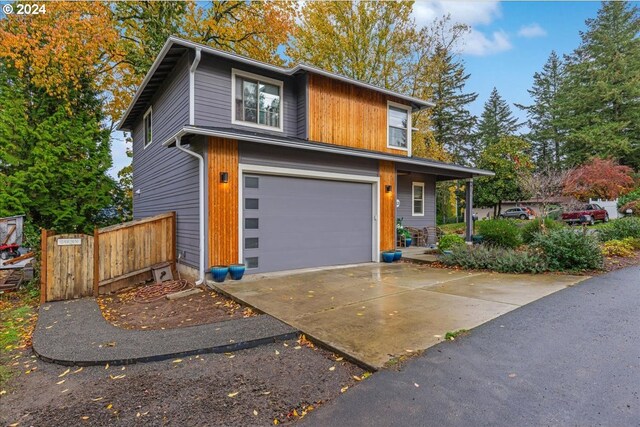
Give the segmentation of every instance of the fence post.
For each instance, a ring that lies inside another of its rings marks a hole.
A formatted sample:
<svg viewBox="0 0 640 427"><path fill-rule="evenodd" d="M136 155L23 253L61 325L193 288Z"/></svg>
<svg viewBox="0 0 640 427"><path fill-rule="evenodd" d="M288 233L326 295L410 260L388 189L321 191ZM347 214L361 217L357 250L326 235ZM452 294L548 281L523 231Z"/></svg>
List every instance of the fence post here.
<svg viewBox="0 0 640 427"><path fill-rule="evenodd" d="M177 255L177 228L176 213L177 212L173 211L171 221L171 234L170 238L171 244L171 253L170 257L172 265L172 270L177 271L176 259Z"/></svg>
<svg viewBox="0 0 640 427"><path fill-rule="evenodd" d="M94 243L93 260L93 296L97 297L99 293L99 260L99 229L94 227L94 238L93 245Z"/></svg>
<svg viewBox="0 0 640 427"><path fill-rule="evenodd" d="M40 304L44 304L46 301L47 270L47 245L48 231L42 227L41 232L41 236L40 269Z"/></svg>

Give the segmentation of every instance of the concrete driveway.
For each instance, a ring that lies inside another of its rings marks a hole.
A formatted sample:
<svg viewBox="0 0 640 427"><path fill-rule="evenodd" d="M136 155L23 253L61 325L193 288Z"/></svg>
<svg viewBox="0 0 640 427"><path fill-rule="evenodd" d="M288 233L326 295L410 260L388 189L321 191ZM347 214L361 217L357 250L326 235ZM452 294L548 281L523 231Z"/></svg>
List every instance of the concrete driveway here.
<svg viewBox="0 0 640 427"><path fill-rule="evenodd" d="M472 328L535 300L584 280L585 276L549 275L519 275L477 272L463 272L405 263L393 264L370 264L339 268L248 277L241 281L217 284L220 290L299 329L308 336L374 369L382 368L390 359L428 348L443 340L446 332Z"/></svg>

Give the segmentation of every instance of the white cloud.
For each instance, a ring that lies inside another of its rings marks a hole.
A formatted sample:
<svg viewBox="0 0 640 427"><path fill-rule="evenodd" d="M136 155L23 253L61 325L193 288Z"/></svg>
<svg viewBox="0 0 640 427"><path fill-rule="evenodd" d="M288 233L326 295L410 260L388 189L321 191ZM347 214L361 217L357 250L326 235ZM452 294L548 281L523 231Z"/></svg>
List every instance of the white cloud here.
<svg viewBox="0 0 640 427"><path fill-rule="evenodd" d="M546 30L536 23L531 24L527 25L521 27L518 32L518 36L526 38L530 38L543 37L547 35Z"/></svg>
<svg viewBox="0 0 640 427"><path fill-rule="evenodd" d="M428 25L436 18L449 14L453 21L470 25L479 24L490 24L496 18L501 17L501 10L499 0L475 1L459 1L445 0L423 1L418 0L414 3L413 10L414 17L419 25Z"/></svg>
<svg viewBox="0 0 640 427"><path fill-rule="evenodd" d="M477 56L485 56L495 54L509 50L513 47L512 46L508 36L503 30L495 31L489 36L473 28L472 28L470 33L469 33L462 42L461 52L465 54Z"/></svg>

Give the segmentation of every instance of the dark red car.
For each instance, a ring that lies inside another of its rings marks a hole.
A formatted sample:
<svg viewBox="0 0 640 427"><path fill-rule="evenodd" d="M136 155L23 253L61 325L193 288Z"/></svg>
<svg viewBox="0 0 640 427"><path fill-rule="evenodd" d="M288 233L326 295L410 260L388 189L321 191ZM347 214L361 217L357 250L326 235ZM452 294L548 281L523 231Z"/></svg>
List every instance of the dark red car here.
<svg viewBox="0 0 640 427"><path fill-rule="evenodd" d="M597 221L607 222L609 218L607 211L597 204L587 204L583 210L580 210L562 213L562 220L570 224L585 224L593 225Z"/></svg>

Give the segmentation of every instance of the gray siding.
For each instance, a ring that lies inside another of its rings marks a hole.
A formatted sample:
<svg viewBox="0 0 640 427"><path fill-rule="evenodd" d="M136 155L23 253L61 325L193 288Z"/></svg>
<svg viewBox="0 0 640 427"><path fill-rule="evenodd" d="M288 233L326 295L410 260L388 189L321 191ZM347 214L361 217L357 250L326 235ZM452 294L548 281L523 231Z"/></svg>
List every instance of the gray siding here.
<svg viewBox="0 0 640 427"><path fill-rule="evenodd" d="M239 149L239 155L240 163L307 170L373 176L378 176L378 161L364 158L342 156L329 153L316 152L245 142L240 142Z"/></svg>
<svg viewBox="0 0 640 427"><path fill-rule="evenodd" d="M186 56L178 62L175 69L157 93L152 102L153 114L152 118L153 142L144 149L142 116L138 118L132 133L133 143L133 162L134 218L142 218L169 211L177 211L177 247L179 254L184 252L185 256L182 262L196 268L198 267L199 230L198 213L198 160L174 148L165 148L160 144L188 123L189 107L188 63ZM139 190L141 194L134 194Z"/></svg>
<svg viewBox="0 0 640 427"><path fill-rule="evenodd" d="M396 218L403 218L403 225L405 226L421 228L436 225L436 215L435 196L436 188L434 175L421 174L417 173L411 173L408 175L397 175L397 197L400 202L400 206L396 208ZM412 216L412 186L413 182L425 182L425 216ZM429 235L429 243L435 243Z"/></svg>
<svg viewBox="0 0 640 427"><path fill-rule="evenodd" d="M194 114L195 125L200 126L230 128L295 137L298 136L298 86L295 77L284 76L242 64L214 57L204 54L195 74L195 110ZM283 81L283 132L258 129L248 126L232 125L232 101L231 96L232 68Z"/></svg>

